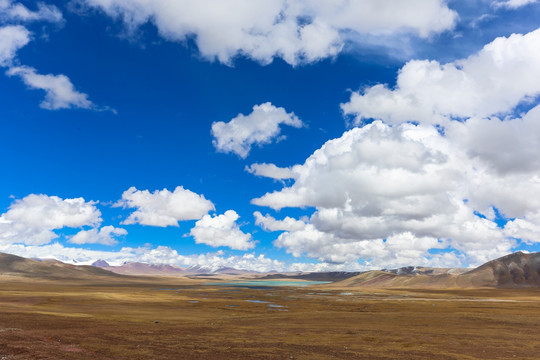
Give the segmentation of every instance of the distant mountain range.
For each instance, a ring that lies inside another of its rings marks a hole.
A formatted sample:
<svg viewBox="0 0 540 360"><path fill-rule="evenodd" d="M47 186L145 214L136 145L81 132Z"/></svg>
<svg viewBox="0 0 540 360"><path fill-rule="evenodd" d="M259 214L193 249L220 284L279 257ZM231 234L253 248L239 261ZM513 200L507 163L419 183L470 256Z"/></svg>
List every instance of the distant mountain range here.
<svg viewBox="0 0 540 360"><path fill-rule="evenodd" d="M0 276L21 276L38 278L61 279L68 279L72 278L76 279L85 278L111 277L118 277L119 275L100 268L90 266L66 264L55 260L41 260L29 259L9 254L0 253Z"/></svg>
<svg viewBox="0 0 540 360"><path fill-rule="evenodd" d="M488 287L514 288L519 287L540 287L540 253L526 254L522 252L517 252L491 261L472 270L458 269L416 268L420 271L403 271L407 269L384 271L368 271L341 281L331 284L337 287L361 287L384 288L455 288Z"/></svg>
<svg viewBox="0 0 540 360"><path fill-rule="evenodd" d="M236 275L259 274L254 272L225 267L213 270L205 267L195 266L184 268L176 266L161 264L149 264L137 262L128 262L119 266L112 266L103 260L97 260L91 265L102 269L124 275L138 275L161 276L196 275L208 275L223 274Z"/></svg>
<svg viewBox="0 0 540 360"><path fill-rule="evenodd" d="M84 279L119 277L124 275L143 276L204 276L222 274L238 275L259 274L259 279L295 279L333 281L331 286L338 287L405 288L456 288L489 287L511 288L526 287L540 287L540 253L527 254L522 252L517 252L491 261L472 270L465 269L415 267L407 267L390 270L378 270L362 272L333 272L286 274L279 273L269 274L263 274L229 268L222 268L212 271L206 268L198 267L183 268L169 265L155 265L133 262L127 263L120 266L111 266L103 260L98 260L91 266L65 264L55 260L42 260L28 259L13 255L0 253L0 276L18 276L53 279Z"/></svg>

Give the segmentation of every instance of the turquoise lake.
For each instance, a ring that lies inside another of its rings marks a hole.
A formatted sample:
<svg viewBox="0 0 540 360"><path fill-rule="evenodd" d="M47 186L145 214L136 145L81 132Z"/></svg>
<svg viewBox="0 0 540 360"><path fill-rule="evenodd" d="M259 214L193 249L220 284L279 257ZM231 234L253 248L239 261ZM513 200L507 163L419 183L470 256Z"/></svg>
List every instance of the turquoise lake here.
<svg viewBox="0 0 540 360"><path fill-rule="evenodd" d="M250 287L278 287L283 286L300 287L304 287L312 285L325 284L332 283L328 281L287 281L265 280L250 280L252 281L234 282L220 282L206 283L202 285L217 286L227 286Z"/></svg>

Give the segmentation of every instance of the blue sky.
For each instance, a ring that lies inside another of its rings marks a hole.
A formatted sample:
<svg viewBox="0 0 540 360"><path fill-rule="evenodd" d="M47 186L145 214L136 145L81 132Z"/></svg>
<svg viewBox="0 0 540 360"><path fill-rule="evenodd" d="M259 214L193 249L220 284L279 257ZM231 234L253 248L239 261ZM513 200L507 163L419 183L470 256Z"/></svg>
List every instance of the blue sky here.
<svg viewBox="0 0 540 360"><path fill-rule="evenodd" d="M327 3L313 0L267 0L254 4L247 0L200 1L84 0L39 2L0 0L0 144L3 156L0 178L0 252L81 263L104 259L113 264L134 261L215 267L229 266L262 271L361 269L414 265L437 266L472 266L515 250L538 251L540 235L540 114L538 77L540 73L540 5L536 0L478 1L400 0Z"/></svg>

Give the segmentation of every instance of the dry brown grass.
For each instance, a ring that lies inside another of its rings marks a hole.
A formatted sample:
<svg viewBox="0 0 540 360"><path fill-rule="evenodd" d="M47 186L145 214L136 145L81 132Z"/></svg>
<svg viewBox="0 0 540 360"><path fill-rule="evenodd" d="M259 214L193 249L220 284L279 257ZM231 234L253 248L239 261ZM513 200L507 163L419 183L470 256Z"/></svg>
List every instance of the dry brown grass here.
<svg viewBox="0 0 540 360"><path fill-rule="evenodd" d="M540 338L537 333L540 322L540 291L488 289L447 290L395 289L390 290L334 289L321 287L297 288L239 289L202 286L199 281L186 279L116 280L45 281L0 277L0 359L329 359L537 359L540 352ZM285 307L272 309L265 303L251 303L244 300L262 300ZM176 290L157 290L169 287Z"/></svg>

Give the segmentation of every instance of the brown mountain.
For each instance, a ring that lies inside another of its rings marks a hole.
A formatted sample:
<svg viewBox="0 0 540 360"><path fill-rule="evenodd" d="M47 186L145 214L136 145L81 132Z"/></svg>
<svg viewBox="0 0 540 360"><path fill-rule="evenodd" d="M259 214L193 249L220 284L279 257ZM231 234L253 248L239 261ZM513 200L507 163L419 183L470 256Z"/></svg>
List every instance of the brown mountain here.
<svg viewBox="0 0 540 360"><path fill-rule="evenodd" d="M523 287L540 286L540 253L534 253L528 254L521 252L517 252L512 254L493 260L473 270L461 275L461 280L476 286L516 287Z"/></svg>
<svg viewBox="0 0 540 360"><path fill-rule="evenodd" d="M10 254L0 253L0 276L13 276L36 277L55 279L85 278L100 277L118 277L119 275L113 273L102 269L90 266L81 266L68 264L53 260L46 260L40 261L21 257Z"/></svg>
<svg viewBox="0 0 540 360"><path fill-rule="evenodd" d="M383 288L460 288L483 287L504 287L508 288L531 287L540 287L540 253L525 254L521 252L517 252L491 261L467 272L457 271L450 269L441 269L421 268L422 271L411 272L403 271L368 271L348 279L334 283L335 287L360 287Z"/></svg>
<svg viewBox="0 0 540 360"><path fill-rule="evenodd" d="M119 274L128 275L138 275L161 276L169 276L184 275L186 274L185 270L179 267L169 265L161 264L150 264L135 262L129 262L119 266L111 266L105 262L96 261L93 266Z"/></svg>
<svg viewBox="0 0 540 360"><path fill-rule="evenodd" d="M522 252L518 252L493 260L474 269L463 273L463 269L414 268L410 267L393 270L381 271L369 271L361 273L329 273L295 274L273 274L266 277L300 277L308 279L319 278L324 275L326 280L335 281L331 286L340 287L403 288L460 288L483 287L517 288L522 287L540 287L540 253L526 254ZM96 262L94 266L72 265L53 260L38 261L8 254L0 253L0 276L18 276L53 279L87 279L103 277L120 277L124 275L176 276L197 273L190 269L183 269L179 267L167 265L154 265L139 263L127 263L121 266L110 266L105 262ZM245 273L234 269L224 268L214 273Z"/></svg>

